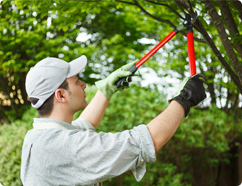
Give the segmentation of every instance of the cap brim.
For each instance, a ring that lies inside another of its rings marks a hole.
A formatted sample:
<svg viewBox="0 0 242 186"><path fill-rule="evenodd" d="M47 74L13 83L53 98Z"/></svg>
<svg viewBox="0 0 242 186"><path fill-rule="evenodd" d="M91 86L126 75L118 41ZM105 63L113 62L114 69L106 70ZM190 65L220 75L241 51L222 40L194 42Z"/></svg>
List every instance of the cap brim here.
<svg viewBox="0 0 242 186"><path fill-rule="evenodd" d="M74 60L69 63L70 67L69 74L68 72L67 78L71 77L83 71L84 70L87 63L87 59L85 55L82 55L82 56Z"/></svg>

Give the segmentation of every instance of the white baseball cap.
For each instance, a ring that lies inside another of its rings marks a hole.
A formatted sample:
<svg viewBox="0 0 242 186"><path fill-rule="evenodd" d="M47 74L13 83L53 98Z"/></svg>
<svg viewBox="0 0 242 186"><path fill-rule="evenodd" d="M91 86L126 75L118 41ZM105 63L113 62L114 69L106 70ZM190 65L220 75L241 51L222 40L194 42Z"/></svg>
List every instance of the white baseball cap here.
<svg viewBox="0 0 242 186"><path fill-rule="evenodd" d="M82 56L70 62L69 63L63 60L57 58L49 57L44 59L39 62L33 67L30 70L27 75L25 84L26 90L27 93L30 98L37 98L38 100L36 104L31 105L37 109L40 108L45 101L53 94L66 79L75 75L83 71L84 70L87 63L87 59L86 56L82 55Z"/></svg>

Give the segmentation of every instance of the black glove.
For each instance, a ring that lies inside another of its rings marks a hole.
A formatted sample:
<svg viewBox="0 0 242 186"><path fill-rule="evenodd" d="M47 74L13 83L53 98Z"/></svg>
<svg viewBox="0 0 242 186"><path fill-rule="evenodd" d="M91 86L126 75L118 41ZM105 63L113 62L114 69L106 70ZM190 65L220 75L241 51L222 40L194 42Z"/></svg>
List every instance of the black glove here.
<svg viewBox="0 0 242 186"><path fill-rule="evenodd" d="M185 79L179 86L179 88L178 93L169 101L174 100L175 100L181 104L185 109L185 117L187 116L190 110L190 106L191 107L195 106L206 98L206 95L205 90L203 85L204 81L204 77L201 75L195 75Z"/></svg>

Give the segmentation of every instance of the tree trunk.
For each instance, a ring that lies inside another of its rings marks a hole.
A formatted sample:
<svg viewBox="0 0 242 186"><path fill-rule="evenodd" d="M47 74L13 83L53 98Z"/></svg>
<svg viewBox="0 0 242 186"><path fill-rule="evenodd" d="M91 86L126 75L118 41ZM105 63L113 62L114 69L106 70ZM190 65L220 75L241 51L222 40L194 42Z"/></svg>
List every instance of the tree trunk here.
<svg viewBox="0 0 242 186"><path fill-rule="evenodd" d="M239 183L242 183L242 145L241 143L238 149L238 156L239 154L238 163L238 167L239 179Z"/></svg>
<svg viewBox="0 0 242 186"><path fill-rule="evenodd" d="M118 186L123 186L124 175L121 175L115 178L115 185Z"/></svg>
<svg viewBox="0 0 242 186"><path fill-rule="evenodd" d="M237 57L236 53L234 52L233 47L229 40L226 32L222 21L219 16L213 3L213 1L203 1L211 17L213 23L216 27L221 40L223 45L235 71L237 74L241 85L242 81L242 66L240 62Z"/></svg>
<svg viewBox="0 0 242 186"><path fill-rule="evenodd" d="M210 46L214 53L221 63L230 76L233 82L234 82L238 89L241 94L242 94L242 83L240 82L238 77L234 72L226 61L222 56L221 54L215 45L213 41L208 34L206 30L203 26L199 19L197 19L195 23L199 29L201 34L202 34L204 38L207 42L209 46Z"/></svg>
<svg viewBox="0 0 242 186"><path fill-rule="evenodd" d="M242 22L242 3L238 0L232 0L232 2L234 5L234 6L237 10L239 14L239 16Z"/></svg>
<svg viewBox="0 0 242 186"><path fill-rule="evenodd" d="M242 82L239 80L242 80L241 77L237 77L240 75L242 75L242 68L240 68L241 64L240 64L234 51L233 52L233 47L231 43L229 42L230 49L232 49L232 53L234 53L229 55L232 56L233 54L233 59L235 58L233 66L235 69L234 65L238 65L238 67L235 74L234 70L230 67L229 63L223 58L223 57L214 43L212 39L208 34L206 29L205 29L203 25L197 17L197 19L194 23L193 26L196 30L200 32L216 56L223 66L230 76L233 82L234 82L238 89L241 94L242 94ZM191 6L191 2L190 0L187 0L183 1L175 1L176 4L179 5L180 9L185 9L192 17L195 13ZM209 1L205 0L207 1L202 1L206 6L208 10L211 9L215 10L216 15L217 13L214 6L212 1L211 0ZM239 6L238 7L242 6L241 3L236 1L235 4ZM226 39L227 38L227 34L225 32L223 25L222 25L225 35ZM221 21L219 16L217 14L216 18L217 18ZM236 58L238 63L236 63L235 64ZM212 4L212 6L210 9L210 4ZM240 12L240 11L238 8L237 10Z"/></svg>
<svg viewBox="0 0 242 186"><path fill-rule="evenodd" d="M233 40L233 37L240 36L240 34L238 30L237 26L235 22L232 14L229 8L229 6L227 2L225 1L218 0L218 5L220 8L222 15L223 19L227 29L228 29L230 34ZM241 59L242 57L242 44L239 44L241 43L235 41L234 44L235 48L237 51L240 57Z"/></svg>

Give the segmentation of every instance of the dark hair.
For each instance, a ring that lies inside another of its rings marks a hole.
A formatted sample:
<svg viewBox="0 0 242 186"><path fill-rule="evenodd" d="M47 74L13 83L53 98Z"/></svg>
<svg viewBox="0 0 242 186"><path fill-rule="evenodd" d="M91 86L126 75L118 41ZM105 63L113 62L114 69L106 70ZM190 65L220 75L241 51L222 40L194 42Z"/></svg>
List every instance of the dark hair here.
<svg viewBox="0 0 242 186"><path fill-rule="evenodd" d="M53 93L43 104L40 108L37 109L37 111L39 115L39 117L49 116L51 113L53 109L53 105L54 95L56 93ZM68 87L68 82L65 80L60 86L59 88L62 88L68 90L69 86ZM39 99L37 98L29 98L30 101L33 105L37 103Z"/></svg>

